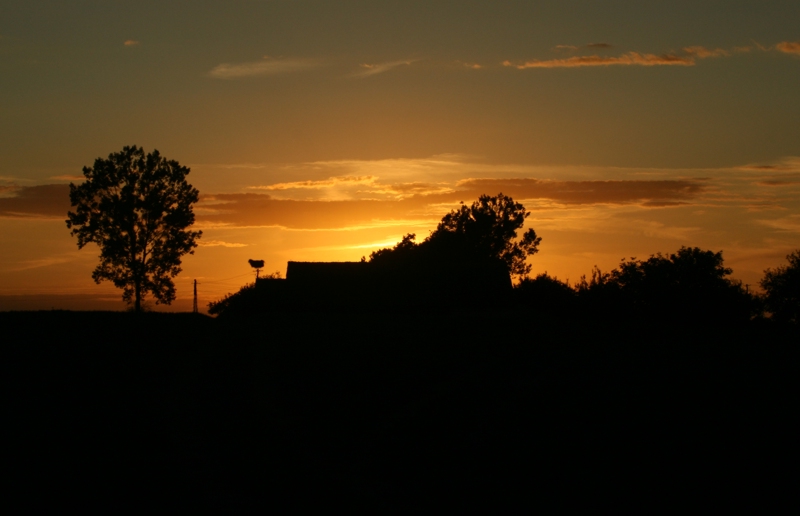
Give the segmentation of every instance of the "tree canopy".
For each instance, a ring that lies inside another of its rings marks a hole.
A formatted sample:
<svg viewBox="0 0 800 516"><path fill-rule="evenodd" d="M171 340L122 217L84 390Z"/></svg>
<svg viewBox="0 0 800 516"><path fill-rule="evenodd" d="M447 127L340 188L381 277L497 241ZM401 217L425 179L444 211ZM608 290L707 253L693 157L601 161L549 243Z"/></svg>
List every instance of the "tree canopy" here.
<svg viewBox="0 0 800 516"><path fill-rule="evenodd" d="M393 249L381 249L371 254L370 261L377 263L397 263L418 257L433 261L453 261L462 260L498 262L513 276L526 276L532 268L525 260L536 253L541 240L531 227L518 239L518 233L530 213L526 211L523 205L500 193L496 196L483 195L469 206L463 204L443 217L435 230L421 244L415 244L415 234L408 234Z"/></svg>
<svg viewBox="0 0 800 516"><path fill-rule="evenodd" d="M760 283L765 292L766 308L777 321L800 323L800 250L796 250L786 257L788 264L772 269L765 270L764 277Z"/></svg>
<svg viewBox="0 0 800 516"><path fill-rule="evenodd" d="M134 306L135 311L141 311L143 298L150 292L158 304L170 304L176 297L175 286L172 280L181 270L181 256L192 253L202 232L187 230L195 221L192 205L198 201L200 193L185 180L191 169L161 156L157 150L145 155L143 148L127 146L120 152L110 154L107 159L97 158L93 166L83 168L84 182L78 185L70 184L70 200L75 211L68 212L67 226L77 238L79 249L94 241L101 249L100 262L91 275L97 284L106 279L123 290L123 299Z"/></svg>

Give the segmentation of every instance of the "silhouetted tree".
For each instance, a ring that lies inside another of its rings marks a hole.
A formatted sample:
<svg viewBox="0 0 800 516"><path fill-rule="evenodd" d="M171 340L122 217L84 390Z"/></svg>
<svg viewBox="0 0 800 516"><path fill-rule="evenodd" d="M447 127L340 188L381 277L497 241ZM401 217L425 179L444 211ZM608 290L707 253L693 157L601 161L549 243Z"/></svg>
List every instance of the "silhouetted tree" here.
<svg viewBox="0 0 800 516"><path fill-rule="evenodd" d="M496 196L483 195L470 206L464 205L444 216L432 234L420 244L415 243L416 234L408 234L394 247L375 251L370 256L370 262L382 266L437 266L446 267L448 263L483 263L490 267L499 264L513 276L526 276L532 268L526 262L527 257L536 253L541 240L533 229L529 229L517 240L517 232L523 225L529 214L520 203L501 193Z"/></svg>
<svg viewBox="0 0 800 516"><path fill-rule="evenodd" d="M439 245L460 247L465 251L478 257L502 261L512 276L526 276L532 267L526 262L527 257L536 253L541 239L531 227L522 236L520 240L516 240L518 231L524 224L525 219L530 215L520 203L514 202L512 198L501 193L496 196L482 195L471 206L464 205L444 216L434 232L425 240L433 246Z"/></svg>
<svg viewBox="0 0 800 516"><path fill-rule="evenodd" d="M765 290L765 299L766 307L775 320L787 322L800 323L800 250L796 250L787 256L788 265L783 265L773 269L764 270L764 277L760 282L761 287Z"/></svg>
<svg viewBox="0 0 800 516"><path fill-rule="evenodd" d="M70 183L70 199L75 211L68 213L67 226L77 238L79 249L92 241L101 248L100 263L93 272L92 277L98 283L104 280L112 281L117 288L123 289L123 299L134 306L135 311L141 311L143 298L150 292L158 303L170 304L175 298L175 288L172 278L180 272L181 256L192 253L202 232L186 230L196 220L191 206L198 201L199 193L185 179L191 170L161 156L157 150L145 155L143 148L125 146L121 152L110 154L107 159L96 159L93 167L83 167L86 180L78 186Z"/></svg>

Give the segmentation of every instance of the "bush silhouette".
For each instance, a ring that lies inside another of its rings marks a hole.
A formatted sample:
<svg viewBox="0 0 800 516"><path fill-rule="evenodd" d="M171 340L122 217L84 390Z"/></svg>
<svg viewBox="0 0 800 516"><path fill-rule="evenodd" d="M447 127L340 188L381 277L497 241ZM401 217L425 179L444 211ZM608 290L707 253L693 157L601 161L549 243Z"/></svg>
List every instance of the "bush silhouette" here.
<svg viewBox="0 0 800 516"><path fill-rule="evenodd" d="M594 306L611 307L635 314L689 320L727 318L733 320L748 320L758 312L758 304L754 296L745 291L740 282L729 279L732 269L724 267L722 253L697 248L681 247L677 252L667 255L657 253L644 260L623 260L617 268L606 274L595 267L590 281L583 277L576 288L580 297Z"/></svg>
<svg viewBox="0 0 800 516"><path fill-rule="evenodd" d="M567 283L550 276L546 272L538 275L534 278L523 278L514 288L514 297L516 303L531 307L541 311L550 312L569 312L574 306L577 299L576 291Z"/></svg>

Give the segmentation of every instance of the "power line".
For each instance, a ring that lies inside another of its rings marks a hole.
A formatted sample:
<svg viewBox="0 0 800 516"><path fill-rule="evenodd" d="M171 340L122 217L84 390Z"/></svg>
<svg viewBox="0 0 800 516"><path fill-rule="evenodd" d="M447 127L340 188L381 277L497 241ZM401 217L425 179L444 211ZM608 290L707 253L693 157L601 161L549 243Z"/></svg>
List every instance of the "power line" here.
<svg viewBox="0 0 800 516"><path fill-rule="evenodd" d="M240 278L246 276L248 276L252 273L246 273L244 274L238 275L233 277L216 280L204 281L202 282L203 284L218 283L234 279Z"/></svg>

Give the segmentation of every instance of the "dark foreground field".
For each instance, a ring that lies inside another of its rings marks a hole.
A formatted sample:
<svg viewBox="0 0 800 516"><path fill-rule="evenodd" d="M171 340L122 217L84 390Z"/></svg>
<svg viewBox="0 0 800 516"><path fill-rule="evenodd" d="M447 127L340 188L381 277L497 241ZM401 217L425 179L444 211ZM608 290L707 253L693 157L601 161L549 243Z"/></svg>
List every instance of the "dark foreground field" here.
<svg viewBox="0 0 800 516"><path fill-rule="evenodd" d="M762 322L741 326L700 327L660 321L614 322L603 318L538 316L529 312L426 314L269 314L251 320L215 320L193 314L144 314L54 311L0 313L6 404L5 414L7 487L31 509L41 505L171 508L195 505L241 509L315 505L331 508L341 503L392 508L417 505L433 495L451 505L502 504L521 499L530 506L644 502L639 509L701 498L713 506L733 502L761 508L795 494L798 457L798 333Z"/></svg>

